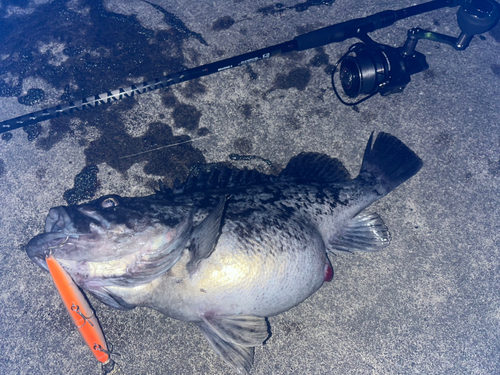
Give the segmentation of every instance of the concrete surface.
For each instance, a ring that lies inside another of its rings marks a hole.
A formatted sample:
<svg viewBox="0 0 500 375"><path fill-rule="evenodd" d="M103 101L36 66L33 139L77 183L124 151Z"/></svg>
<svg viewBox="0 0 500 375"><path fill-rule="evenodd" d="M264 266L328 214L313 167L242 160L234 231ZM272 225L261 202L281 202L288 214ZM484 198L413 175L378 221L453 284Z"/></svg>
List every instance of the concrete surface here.
<svg viewBox="0 0 500 375"><path fill-rule="evenodd" d="M275 171L283 167L291 157L302 151L324 152L343 161L353 176L357 174L363 149L371 131L384 131L395 135L417 152L425 164L420 173L370 209L380 212L392 234L393 242L383 253L332 257L335 278L298 307L271 319L272 335L265 345L256 348L253 374L500 374L500 247L500 193L500 28L475 37L467 51L458 52L449 47L422 40L416 49L426 55L430 70L416 75L403 93L386 97L376 96L353 109L343 105L333 96L328 70L355 40L279 57L238 68L73 116L44 122L29 135L21 129L12 132L12 139L0 141L0 349L0 372L4 374L98 374L101 370L73 326L48 275L29 260L22 247L41 230L50 207L65 204L63 197L85 165L96 164L99 168L96 197L110 193L131 196L150 194L159 177L167 183L184 176L192 162L227 161L230 153L253 154L272 161ZM246 52L290 40L301 33L387 9L414 5L409 1L344 0L302 3L286 0L279 4L266 0L250 1L157 0L66 1L3 1L0 10L0 121L64 102ZM118 312L90 298L107 338L117 352L115 374L232 374L230 368L215 354L195 326L167 318L149 309ZM400 47L409 28L417 26L457 36L456 7L417 16L371 34L379 42ZM236 163L270 171L266 164L256 160ZM182 146L162 147L187 140Z"/></svg>

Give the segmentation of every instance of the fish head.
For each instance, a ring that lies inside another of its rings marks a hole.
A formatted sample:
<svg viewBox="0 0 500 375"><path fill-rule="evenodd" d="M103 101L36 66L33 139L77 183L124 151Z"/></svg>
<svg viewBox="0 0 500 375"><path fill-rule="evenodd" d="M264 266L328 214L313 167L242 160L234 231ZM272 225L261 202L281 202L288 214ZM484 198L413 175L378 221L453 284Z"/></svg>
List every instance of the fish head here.
<svg viewBox="0 0 500 375"><path fill-rule="evenodd" d="M51 208L45 222L45 232L34 237L26 246L27 253L31 260L43 269L48 270L45 258L50 254L60 262L72 276L91 277L112 278L119 274L118 268L123 268L123 273L130 270L134 264L146 257L158 256L159 252L171 252L173 247L182 246L180 239L185 239L190 227L187 211L163 200L149 197L139 198L126 198L115 195L108 195L84 204ZM90 267L94 269L100 269L95 275L83 274L83 270Z"/></svg>

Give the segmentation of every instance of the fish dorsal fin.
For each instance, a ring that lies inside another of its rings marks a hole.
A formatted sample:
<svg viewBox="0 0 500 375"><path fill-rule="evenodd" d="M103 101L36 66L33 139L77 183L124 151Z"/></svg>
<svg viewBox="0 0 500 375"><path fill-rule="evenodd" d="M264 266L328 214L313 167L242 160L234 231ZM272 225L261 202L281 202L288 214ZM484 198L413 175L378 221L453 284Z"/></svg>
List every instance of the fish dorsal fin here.
<svg viewBox="0 0 500 375"><path fill-rule="evenodd" d="M220 190L230 188L243 187L270 183L276 181L276 176L271 175L267 175L256 170L241 169L229 167L227 164L219 163L213 163L215 164L199 165L195 166L190 172L188 177L184 183L180 183L177 179L174 184L173 194L179 194L188 193L211 190Z"/></svg>
<svg viewBox="0 0 500 375"><path fill-rule="evenodd" d="M303 152L291 159L285 169L280 173L279 178L281 180L289 180L315 182L326 182L330 183L341 182L351 179L348 171L338 159L332 158L327 155L313 152Z"/></svg>
<svg viewBox="0 0 500 375"><path fill-rule="evenodd" d="M187 267L190 272L195 269L200 261L209 257L215 248L219 236L221 232L221 224L225 206L229 196L222 196L220 200L213 212L208 215L199 225L194 228L190 248L192 255L191 259L188 264Z"/></svg>
<svg viewBox="0 0 500 375"><path fill-rule="evenodd" d="M340 161L324 154L309 152L303 152L291 159L286 168L277 176L264 174L256 170L242 169L237 168L225 163L201 164L194 166L190 172L185 182L175 181L173 189L171 190L164 186L160 185L160 190L156 193L170 196L196 192L215 190L222 190L231 188L246 187L271 183L281 180L287 180L330 183L341 182L351 179L349 173Z"/></svg>
<svg viewBox="0 0 500 375"><path fill-rule="evenodd" d="M267 323L265 318L252 315L226 315L222 316L202 316L203 321L198 324L200 328L212 347L222 358L227 363L239 374L248 374L252 366L254 350L253 347L259 345L269 336Z"/></svg>

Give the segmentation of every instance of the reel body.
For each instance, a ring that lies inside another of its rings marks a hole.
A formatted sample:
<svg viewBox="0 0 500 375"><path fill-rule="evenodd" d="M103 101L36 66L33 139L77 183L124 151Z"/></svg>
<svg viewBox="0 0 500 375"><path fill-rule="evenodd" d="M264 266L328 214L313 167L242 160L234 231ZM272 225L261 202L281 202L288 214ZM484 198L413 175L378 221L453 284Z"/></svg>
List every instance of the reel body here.
<svg viewBox="0 0 500 375"><path fill-rule="evenodd" d="M347 105L356 105L379 92L383 96L402 92L406 86L411 80L411 75L421 72L429 68L424 55L415 51L411 54L404 54L400 48L396 48L381 44L375 43L369 44L355 43L347 52L336 64L332 73L332 84L335 92L340 101ZM350 98L355 98L363 94L368 96L353 103L345 102L340 96L337 91L335 83L335 74L339 66L339 77L344 93Z"/></svg>

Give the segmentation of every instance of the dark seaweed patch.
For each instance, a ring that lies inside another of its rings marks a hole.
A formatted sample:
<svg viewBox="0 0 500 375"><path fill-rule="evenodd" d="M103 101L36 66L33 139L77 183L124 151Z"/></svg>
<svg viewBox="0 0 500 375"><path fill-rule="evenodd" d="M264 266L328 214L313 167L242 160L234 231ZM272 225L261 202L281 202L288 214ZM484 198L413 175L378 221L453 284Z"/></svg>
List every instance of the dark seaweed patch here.
<svg viewBox="0 0 500 375"><path fill-rule="evenodd" d="M252 114L252 106L249 104L243 104L240 108L243 115L247 120L250 119L250 118Z"/></svg>
<svg viewBox="0 0 500 375"><path fill-rule="evenodd" d="M316 54L309 62L310 66L318 67L324 65L328 65L329 61L329 56L327 55L322 47L318 48L316 48Z"/></svg>
<svg viewBox="0 0 500 375"><path fill-rule="evenodd" d="M6 172L5 163L3 159L0 159L0 177L2 177L5 173Z"/></svg>
<svg viewBox="0 0 500 375"><path fill-rule="evenodd" d="M22 104L29 106L33 105L41 101L45 98L45 94L44 90L40 89L29 89L26 95L19 97L18 100L19 103Z"/></svg>
<svg viewBox="0 0 500 375"><path fill-rule="evenodd" d="M269 91L280 89L285 89L295 88L302 92L305 89L310 80L311 76L310 70L307 68L298 68L291 71L286 75L282 74L278 74L274 82L273 87Z"/></svg>
<svg viewBox="0 0 500 375"><path fill-rule="evenodd" d="M175 107L178 103L177 99L172 93L170 90L164 90L166 91L162 91L161 94L162 102L165 107L171 108Z"/></svg>
<svg viewBox="0 0 500 375"><path fill-rule="evenodd" d="M184 128L188 130L193 131L197 129L199 125L199 123L201 116L201 112L197 110L195 106L184 104L179 104L174 110L172 114L174 121L174 125L179 128Z"/></svg>
<svg viewBox="0 0 500 375"><path fill-rule="evenodd" d="M128 100L114 104L110 111L102 112L97 116L90 116L90 112L82 112L79 116L88 116L84 120L97 126L101 129L102 135L96 140L84 151L87 164L98 164L104 162L121 173L125 173L134 163L146 161L144 172L148 174L164 176L167 184L171 184L175 178L184 179L187 175L189 167L196 163L203 163L205 160L200 150L195 149L189 141L190 137L186 135L180 136L173 136L171 126L160 122L150 124L147 133L140 137L133 137L127 133L120 119L121 108ZM128 105L133 105L133 101Z"/></svg>
<svg viewBox="0 0 500 375"><path fill-rule="evenodd" d="M189 98L194 98L194 97L205 93L207 89L206 88L199 80L193 80L183 84L179 89L179 91L184 97Z"/></svg>
<svg viewBox="0 0 500 375"><path fill-rule="evenodd" d="M6 132L8 133L3 133L2 136L2 140L6 141L7 142L11 140L13 136L14 135L10 132Z"/></svg>
<svg viewBox="0 0 500 375"><path fill-rule="evenodd" d="M237 152L244 154L248 154L252 152L253 148L252 142L247 138L237 138L234 142L234 147Z"/></svg>
<svg viewBox="0 0 500 375"><path fill-rule="evenodd" d="M95 194L97 186L97 173L100 171L96 165L88 165L75 177L74 182L74 188L70 189L65 192L63 196L67 203L71 205L76 204L84 200L92 198Z"/></svg>
<svg viewBox="0 0 500 375"><path fill-rule="evenodd" d="M27 133L28 137L28 141L30 141L30 142L36 139L40 135L42 131L42 127L40 124L36 123L37 124L31 124L25 127L23 127L23 130Z"/></svg>
<svg viewBox="0 0 500 375"><path fill-rule="evenodd" d="M208 128L203 127L198 130L197 135L201 137L204 136L208 135L210 132Z"/></svg>
<svg viewBox="0 0 500 375"><path fill-rule="evenodd" d="M70 126L70 119L67 117L59 117L61 118L50 119L50 125L48 135L47 137L39 138L36 143L36 147L42 150L46 151L50 150L53 146L63 139L66 134L68 133L72 134L73 132Z"/></svg>

